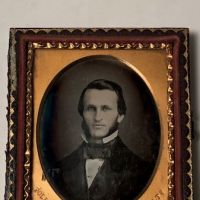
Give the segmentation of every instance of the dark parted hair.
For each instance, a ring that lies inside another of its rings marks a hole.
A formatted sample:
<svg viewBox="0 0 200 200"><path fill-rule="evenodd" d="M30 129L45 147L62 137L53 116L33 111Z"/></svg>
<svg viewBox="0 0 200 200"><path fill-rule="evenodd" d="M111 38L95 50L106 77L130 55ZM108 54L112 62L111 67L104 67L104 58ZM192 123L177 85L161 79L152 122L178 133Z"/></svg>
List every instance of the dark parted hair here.
<svg viewBox="0 0 200 200"><path fill-rule="evenodd" d="M81 116L83 115L84 106L83 104L83 100L86 90L91 89L103 90L105 89L113 91L117 94L118 100L117 99L118 112L121 116L122 114L125 115L126 113L126 104L123 96L123 92L121 87L116 83L108 80L102 79L97 79L99 80L95 80L89 83L86 88L84 88L81 94L78 105L78 111Z"/></svg>

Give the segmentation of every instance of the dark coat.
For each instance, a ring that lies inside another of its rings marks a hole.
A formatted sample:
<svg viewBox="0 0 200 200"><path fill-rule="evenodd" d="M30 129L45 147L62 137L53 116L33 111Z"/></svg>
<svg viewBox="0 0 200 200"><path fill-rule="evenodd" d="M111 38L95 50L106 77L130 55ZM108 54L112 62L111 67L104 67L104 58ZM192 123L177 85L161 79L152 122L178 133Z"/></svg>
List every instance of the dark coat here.
<svg viewBox="0 0 200 200"><path fill-rule="evenodd" d="M113 146L110 158L106 159L93 181L89 189L88 189L86 177L85 166L85 160L83 154L84 143L76 150L70 155L66 157L58 164L59 172L59 177L57 182L58 190L62 195L64 199L75 200L132 200L136 198L146 186L150 177L152 173L152 168L150 165L134 154L124 145L118 136Z"/></svg>

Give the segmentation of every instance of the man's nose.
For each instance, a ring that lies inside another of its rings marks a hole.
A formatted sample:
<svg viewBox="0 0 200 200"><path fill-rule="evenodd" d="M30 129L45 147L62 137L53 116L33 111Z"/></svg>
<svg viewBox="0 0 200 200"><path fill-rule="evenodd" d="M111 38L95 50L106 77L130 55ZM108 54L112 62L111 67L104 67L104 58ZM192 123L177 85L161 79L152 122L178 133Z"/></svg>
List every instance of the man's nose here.
<svg viewBox="0 0 200 200"><path fill-rule="evenodd" d="M101 121L102 119L102 111L98 109L97 109L95 113L95 121Z"/></svg>

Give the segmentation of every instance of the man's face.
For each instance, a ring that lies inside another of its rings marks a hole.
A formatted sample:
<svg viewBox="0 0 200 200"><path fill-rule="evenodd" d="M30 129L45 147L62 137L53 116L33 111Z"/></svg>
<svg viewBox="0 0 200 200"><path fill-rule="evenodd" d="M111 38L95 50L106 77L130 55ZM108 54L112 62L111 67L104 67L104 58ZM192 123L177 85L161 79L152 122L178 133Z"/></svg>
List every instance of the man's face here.
<svg viewBox="0 0 200 200"><path fill-rule="evenodd" d="M115 126L122 121L124 115L120 115L118 112L117 99L117 94L113 91L106 89L102 90L94 89L87 89L85 93L83 101L84 107L83 113L83 117L85 124L86 125L90 135L94 138L101 138L106 137Z"/></svg>

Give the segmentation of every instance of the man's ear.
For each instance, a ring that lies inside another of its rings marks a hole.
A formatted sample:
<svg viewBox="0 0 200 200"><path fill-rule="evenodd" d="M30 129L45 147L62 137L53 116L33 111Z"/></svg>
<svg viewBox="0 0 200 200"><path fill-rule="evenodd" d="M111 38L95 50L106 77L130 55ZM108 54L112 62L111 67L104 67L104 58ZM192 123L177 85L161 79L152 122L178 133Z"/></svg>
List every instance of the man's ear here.
<svg viewBox="0 0 200 200"><path fill-rule="evenodd" d="M118 122L119 123L124 119L124 115L122 114L123 115L118 115L117 123Z"/></svg>

